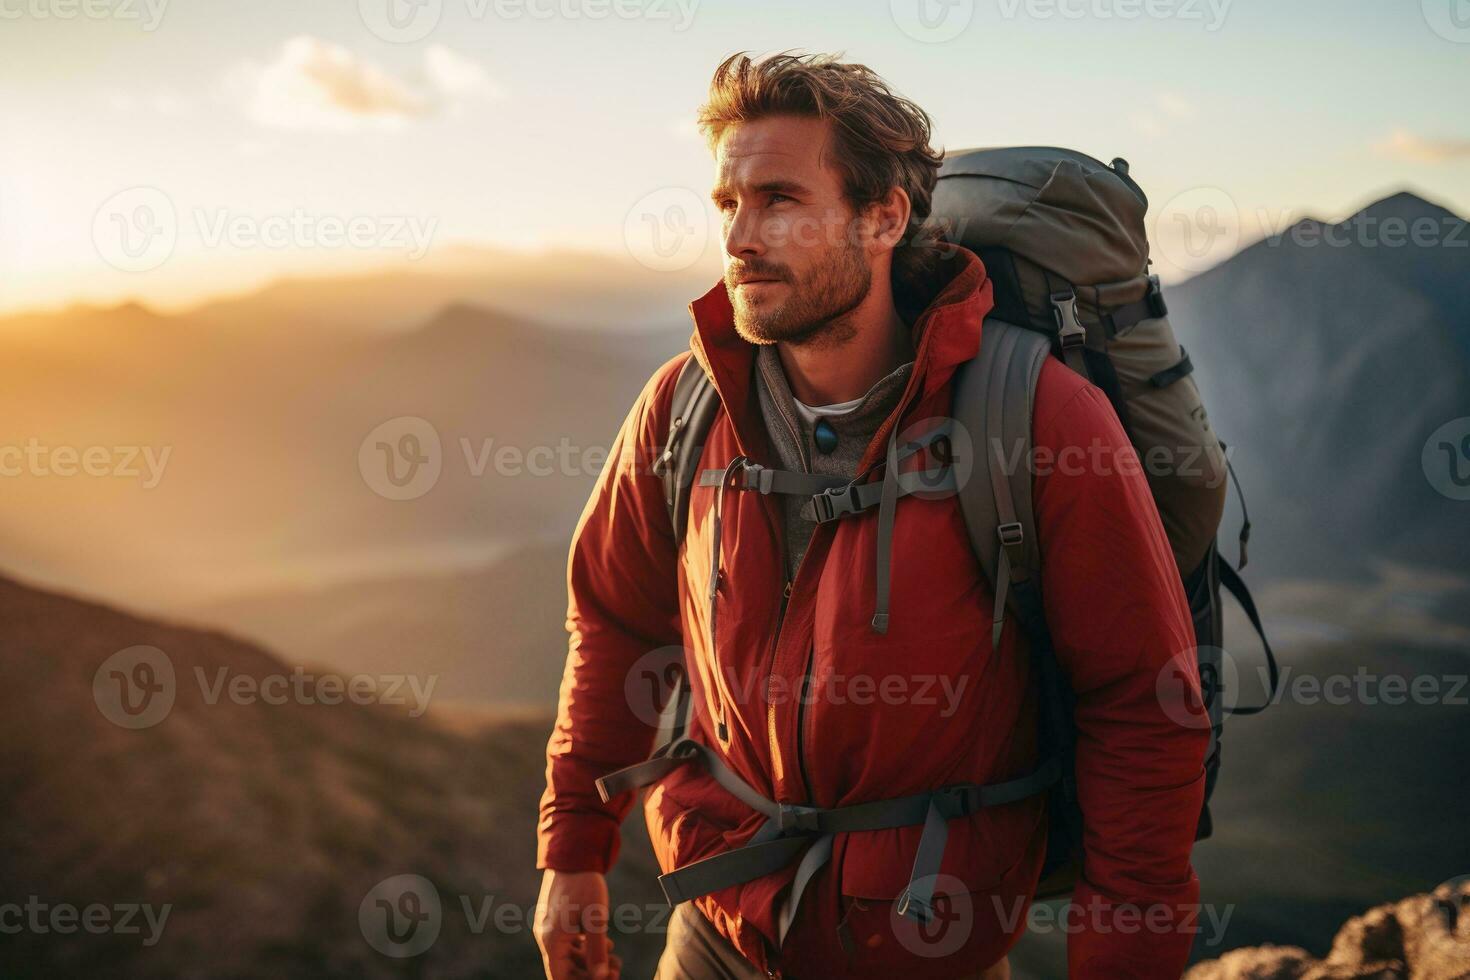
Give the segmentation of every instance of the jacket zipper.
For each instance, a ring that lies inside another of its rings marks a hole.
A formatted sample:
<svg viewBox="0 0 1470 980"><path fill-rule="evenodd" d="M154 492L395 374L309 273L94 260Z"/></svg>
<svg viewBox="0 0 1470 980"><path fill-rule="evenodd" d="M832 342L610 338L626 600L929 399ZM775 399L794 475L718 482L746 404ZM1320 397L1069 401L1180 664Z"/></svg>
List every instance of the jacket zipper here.
<svg viewBox="0 0 1470 980"><path fill-rule="evenodd" d="M810 544L794 572L787 573L788 554L784 523L784 511L780 505L772 505L777 512L773 520L780 543L780 567L785 580L769 657L768 680L774 677L775 657L795 578L799 577L800 571L810 549ZM796 761L806 803L811 801L812 794L805 764L804 738L805 692L811 669L811 652L809 648L804 664L797 711ZM804 471L809 473L811 468L807 458L805 443L799 427L790 416L779 398L772 398L797 450L798 457ZM774 719L774 705L768 705L768 729L772 726Z"/></svg>
<svg viewBox="0 0 1470 980"><path fill-rule="evenodd" d="M807 742L806 721L807 689L811 680L814 657L814 648L809 648L806 655L800 691L797 715L797 758L798 770L801 776L807 803L813 804L813 798L805 764L805 751ZM908 402L915 399L902 399L893 416L893 427L900 425L903 414L909 406ZM782 610L784 615L785 604L783 600ZM802 563L807 559L804 552ZM808 544L808 554L811 548ZM790 588L788 583L788 596Z"/></svg>
<svg viewBox="0 0 1470 980"><path fill-rule="evenodd" d="M815 652L808 646L801 670L801 684L797 694L797 773L801 778L801 788L806 804L811 805L811 784L807 778L807 687L811 682L811 661ZM811 551L811 544L807 541L807 547L797 564L797 572L787 580L781 599L781 609L776 616L776 634L770 649L770 668L766 676L775 676L776 650L781 643L781 625L786 616L786 604L791 598L791 584L801 573L801 566L807 563L807 556ZM895 426L899 426L910 401L916 400L913 378L911 378L892 417ZM792 432L804 469L811 472L806 460L806 448L799 429ZM786 573L786 542L785 527L781 527L781 571ZM781 417L788 430L793 428L790 418L782 406Z"/></svg>

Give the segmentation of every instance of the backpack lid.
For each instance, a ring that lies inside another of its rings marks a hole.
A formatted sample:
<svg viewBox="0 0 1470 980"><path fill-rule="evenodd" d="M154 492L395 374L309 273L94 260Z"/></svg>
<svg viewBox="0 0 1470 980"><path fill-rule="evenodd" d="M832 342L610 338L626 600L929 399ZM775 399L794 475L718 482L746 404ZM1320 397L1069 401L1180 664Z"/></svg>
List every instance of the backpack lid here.
<svg viewBox="0 0 1470 980"><path fill-rule="evenodd" d="M1083 153L1054 147L1003 147L960 150L947 154L938 175L930 221L943 229L946 240L981 254L999 248L1052 273L1072 286L1089 287L1140 280L1147 275L1148 244L1144 221L1148 199L1127 174L1127 162L1116 159L1111 167Z"/></svg>

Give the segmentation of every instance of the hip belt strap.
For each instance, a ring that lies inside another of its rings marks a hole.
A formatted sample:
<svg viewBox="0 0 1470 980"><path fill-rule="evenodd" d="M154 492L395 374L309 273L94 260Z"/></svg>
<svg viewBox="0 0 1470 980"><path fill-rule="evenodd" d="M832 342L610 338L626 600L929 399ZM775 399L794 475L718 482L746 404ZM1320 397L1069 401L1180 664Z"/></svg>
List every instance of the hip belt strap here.
<svg viewBox="0 0 1470 980"><path fill-rule="evenodd" d="M676 766L698 759L720 786L767 818L747 845L691 863L658 878L670 905L768 875L786 866L806 849L780 922L781 942L808 882L830 857L833 834L923 825L909 884L897 900L899 913L925 923L932 918L933 889L948 836L948 820L972 814L985 807L1009 804L1042 792L1061 779L1061 761L1052 757L1027 776L992 785L957 784L907 796L833 808L777 803L759 794L725 764L718 754L691 738L683 737L658 750L651 758L596 780L602 799L655 782Z"/></svg>

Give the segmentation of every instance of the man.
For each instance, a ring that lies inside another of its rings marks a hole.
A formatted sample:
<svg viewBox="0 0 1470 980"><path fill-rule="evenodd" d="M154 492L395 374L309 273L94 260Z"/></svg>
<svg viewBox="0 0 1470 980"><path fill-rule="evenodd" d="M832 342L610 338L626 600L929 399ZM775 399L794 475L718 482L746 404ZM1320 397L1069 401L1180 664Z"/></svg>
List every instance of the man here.
<svg viewBox="0 0 1470 980"><path fill-rule="evenodd" d="M594 780L648 755L654 726L630 703L628 679L653 650L683 645L692 695L690 737L708 751L708 762L677 766L650 785L643 807L664 873L749 846L766 819L716 774L721 770L765 801L833 809L921 793L957 783L1001 784L1037 768L1037 700L1023 635L1010 619L993 645L990 596L951 494L914 494L841 520L814 523L798 495L740 492L742 468L846 478L883 471L891 434L948 414L954 368L976 355L993 292L978 257L962 249L945 259L924 230L938 165L927 116L866 68L829 57L780 55L756 62L737 54L718 68L699 121L716 157L713 199L723 217L724 280L692 304L692 347L657 370L633 407L576 530L569 563L571 642L541 808L538 866L545 869L536 933L550 978L618 975L604 924L606 883L632 792L601 801ZM1207 726L1180 723L1181 711L1199 711L1193 633L1179 577L1140 468L1092 464L1099 446L1120 459L1133 451L1107 398L1053 357L1042 370L1032 419L1036 457L1075 462L1036 470L1033 485L1049 631L1076 698L1076 780L1085 825L1083 874L1066 921L1073 977L1178 977L1188 958L1198 883L1188 862L1203 794ZM1003 977L1039 875L1048 831L1043 795L1032 795L950 819L931 918L915 925L904 903L925 826L890 826L829 835L824 853L761 873L747 868L675 908L658 977ZM721 401L699 465L720 475L691 489L686 533L677 547L660 478L649 466L668 438L675 378L691 355L711 379ZM1186 677L1186 690L1173 699L1159 677Z"/></svg>

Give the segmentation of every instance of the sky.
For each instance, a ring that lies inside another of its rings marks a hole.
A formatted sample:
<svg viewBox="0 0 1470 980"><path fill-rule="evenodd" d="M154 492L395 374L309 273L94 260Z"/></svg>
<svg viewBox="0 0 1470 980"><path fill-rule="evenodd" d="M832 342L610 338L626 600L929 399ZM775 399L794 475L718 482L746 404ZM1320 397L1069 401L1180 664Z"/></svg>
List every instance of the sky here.
<svg viewBox="0 0 1470 980"><path fill-rule="evenodd" d="M1061 144L1107 160L1122 155L1150 197L1155 259L1166 278L1183 278L1301 215L1337 218L1403 188L1470 215L1470 0L327 0L0 0L0 312L136 299L171 310L281 277L379 265L424 264L462 244L535 251L568 246L631 256L650 268L719 267L718 223L706 206L712 160L692 121L716 64L733 51L836 51L870 66L932 115L937 147Z"/></svg>

